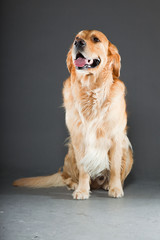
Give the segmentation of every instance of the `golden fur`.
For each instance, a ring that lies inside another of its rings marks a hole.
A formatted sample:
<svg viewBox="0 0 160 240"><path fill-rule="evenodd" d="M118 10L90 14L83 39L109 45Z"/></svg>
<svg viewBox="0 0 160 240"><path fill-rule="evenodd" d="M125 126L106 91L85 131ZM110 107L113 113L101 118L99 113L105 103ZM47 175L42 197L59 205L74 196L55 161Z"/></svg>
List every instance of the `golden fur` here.
<svg viewBox="0 0 160 240"><path fill-rule="evenodd" d="M123 184L132 167L133 161L132 152L132 148L127 136L127 117L125 97L125 84L119 79L121 63L121 59L117 49L106 37L103 33L94 30L89 32L88 30L79 32L75 39L83 39L87 43L83 52L85 57L91 59L100 58L100 63L97 67L80 70L76 69L74 61L75 57L75 47L73 43L67 56L67 66L71 76L64 82L63 93L64 106L66 113L66 124L69 131L70 137L68 145L68 152L65 158L63 170L50 176L44 177L27 178L16 180L13 184L16 186L41 187L62 186L67 185L69 189L74 189L73 196L74 199L85 199L89 198L90 188L102 188L108 191L109 196L114 197L121 197L124 195L123 190ZM99 38L98 42L93 41L93 37Z"/></svg>

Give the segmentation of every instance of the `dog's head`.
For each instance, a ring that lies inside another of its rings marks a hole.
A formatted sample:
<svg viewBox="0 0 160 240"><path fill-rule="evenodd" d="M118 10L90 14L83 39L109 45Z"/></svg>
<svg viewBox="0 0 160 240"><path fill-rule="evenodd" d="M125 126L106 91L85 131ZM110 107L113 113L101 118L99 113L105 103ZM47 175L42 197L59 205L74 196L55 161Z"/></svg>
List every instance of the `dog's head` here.
<svg viewBox="0 0 160 240"><path fill-rule="evenodd" d="M70 73L75 69L77 73L86 74L92 73L93 74L97 73L103 70L106 66L112 70L113 76L114 78L118 78L120 74L120 69L121 65L120 61L121 59L117 49L106 37L104 34L98 31L94 30L85 30L80 32L76 35L75 39L67 56L67 66Z"/></svg>

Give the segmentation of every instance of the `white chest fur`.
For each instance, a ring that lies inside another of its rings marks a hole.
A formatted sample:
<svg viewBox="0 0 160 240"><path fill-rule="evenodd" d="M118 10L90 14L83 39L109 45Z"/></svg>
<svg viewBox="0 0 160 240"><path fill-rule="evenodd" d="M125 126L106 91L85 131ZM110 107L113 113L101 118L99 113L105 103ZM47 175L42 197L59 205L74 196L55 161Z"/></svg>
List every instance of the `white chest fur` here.
<svg viewBox="0 0 160 240"><path fill-rule="evenodd" d="M84 138L83 141L85 154L83 158L80 160L81 164L83 164L85 171L89 173L92 178L94 178L100 174L100 172L104 170L104 169L108 169L109 171L109 162L108 151L110 147L111 143L110 139L106 135L101 138L98 138L97 140L97 124L95 124L98 119L95 119L95 120L85 125L84 124L83 134Z"/></svg>
<svg viewBox="0 0 160 240"><path fill-rule="evenodd" d="M89 173L92 178L94 178L99 175L102 170L107 169L109 170L109 163L108 152L110 148L111 144L111 140L110 138L105 131L103 136L97 138L97 132L103 125L103 120L99 117L95 118L91 121L86 121L83 117L82 113L78 115L74 115L72 114L75 110L71 111L66 111L66 122L71 134L72 142L73 146L74 144L74 140L72 137L72 132L74 136L77 139L80 133L82 136L80 143L78 140L79 147L78 145L79 150L77 151L83 152L82 155L83 156L80 160L80 163L83 164L85 171ZM79 121L82 121L81 122L80 126L78 126ZM71 118L72 120L72 125L71 122Z"/></svg>
<svg viewBox="0 0 160 240"><path fill-rule="evenodd" d="M108 92L108 83L100 88L94 90L84 91L82 89L83 97L78 97L77 92L72 88L73 104L66 105L66 122L71 135L72 142L73 146L77 136L81 135L81 140L79 144L78 155L82 156L78 159L79 163L83 164L85 170L89 173L92 178L94 178L99 175L101 171L105 169L109 169L109 161L108 152L110 148L111 144L111 140L104 126L107 121L107 114L109 106L103 103L106 101ZM103 136L97 137L97 133L98 129L102 129L103 133ZM79 126L78 123L80 122L82 123Z"/></svg>

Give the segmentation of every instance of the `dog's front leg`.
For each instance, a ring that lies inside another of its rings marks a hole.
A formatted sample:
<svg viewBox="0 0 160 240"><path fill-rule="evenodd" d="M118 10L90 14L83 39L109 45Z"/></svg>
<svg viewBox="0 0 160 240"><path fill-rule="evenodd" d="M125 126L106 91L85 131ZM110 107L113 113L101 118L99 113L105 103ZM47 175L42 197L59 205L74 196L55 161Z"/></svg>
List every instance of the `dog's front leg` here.
<svg viewBox="0 0 160 240"><path fill-rule="evenodd" d="M79 183L77 188L73 193L73 198L76 199L87 199L89 198L90 188L90 177L88 173L84 171L83 165L79 166Z"/></svg>
<svg viewBox="0 0 160 240"><path fill-rule="evenodd" d="M121 181L121 171L122 153L122 143L121 138L120 138L113 141L113 144L110 150L110 172L109 189L109 193L108 193L110 197L121 198L124 194Z"/></svg>

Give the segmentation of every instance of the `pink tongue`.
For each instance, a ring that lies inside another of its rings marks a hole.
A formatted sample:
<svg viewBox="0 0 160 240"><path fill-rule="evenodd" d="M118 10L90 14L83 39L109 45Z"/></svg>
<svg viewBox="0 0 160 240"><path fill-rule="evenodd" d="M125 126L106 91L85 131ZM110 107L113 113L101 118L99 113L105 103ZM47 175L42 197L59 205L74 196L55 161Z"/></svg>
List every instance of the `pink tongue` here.
<svg viewBox="0 0 160 240"><path fill-rule="evenodd" d="M79 57L78 59L74 60L75 66L79 67L83 67L88 63L87 59Z"/></svg>

